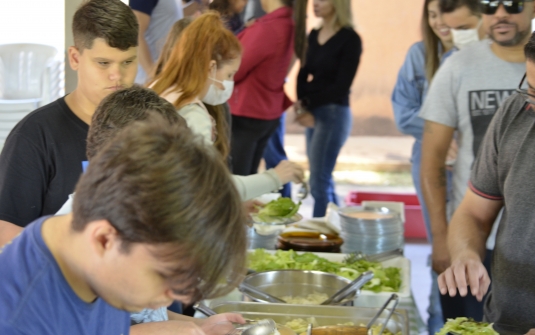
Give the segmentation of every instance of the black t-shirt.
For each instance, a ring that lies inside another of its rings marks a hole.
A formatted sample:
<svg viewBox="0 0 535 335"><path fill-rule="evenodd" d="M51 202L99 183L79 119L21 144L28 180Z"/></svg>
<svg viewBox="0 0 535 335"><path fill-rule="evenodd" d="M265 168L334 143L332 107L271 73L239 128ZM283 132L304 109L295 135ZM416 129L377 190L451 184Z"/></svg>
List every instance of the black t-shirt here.
<svg viewBox="0 0 535 335"><path fill-rule="evenodd" d="M332 103L338 104L346 106L349 105L349 91L357 70L362 50L362 44L359 35L350 27L341 28L341 29L324 44L320 45L318 42L318 36L319 30L312 30L308 39L308 47L306 58L305 66L300 69L297 81L297 92L298 98L306 103L306 107L310 110L320 106Z"/></svg>
<svg viewBox="0 0 535 335"><path fill-rule="evenodd" d="M7 138L0 157L0 220L4 220L23 227L42 216L56 213L74 190L76 184L82 172L82 161L86 161L86 139L89 126L76 116L66 104L63 97L36 110L28 115L16 125Z"/></svg>

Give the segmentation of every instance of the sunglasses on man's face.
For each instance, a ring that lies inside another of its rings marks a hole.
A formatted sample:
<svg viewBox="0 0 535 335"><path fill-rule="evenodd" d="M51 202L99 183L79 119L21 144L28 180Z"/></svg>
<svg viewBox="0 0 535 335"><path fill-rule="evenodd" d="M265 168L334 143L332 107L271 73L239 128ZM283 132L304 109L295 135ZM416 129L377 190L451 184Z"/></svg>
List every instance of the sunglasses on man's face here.
<svg viewBox="0 0 535 335"><path fill-rule="evenodd" d="M495 14L500 4L503 5L507 13L512 14L517 14L521 13L524 9L526 2L531 2L534 0L525 0L521 1L515 0L480 0L480 7L482 14L491 15Z"/></svg>

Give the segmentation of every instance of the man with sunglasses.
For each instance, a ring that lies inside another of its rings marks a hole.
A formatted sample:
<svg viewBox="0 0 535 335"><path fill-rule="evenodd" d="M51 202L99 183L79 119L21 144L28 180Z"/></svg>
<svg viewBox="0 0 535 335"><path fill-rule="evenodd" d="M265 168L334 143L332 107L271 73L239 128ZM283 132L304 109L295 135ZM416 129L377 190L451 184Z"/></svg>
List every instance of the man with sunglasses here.
<svg viewBox="0 0 535 335"><path fill-rule="evenodd" d="M532 206L535 202L535 169L533 163L535 152L535 33L525 48L527 74L522 80L516 94L508 98L496 113L488 129L471 173L469 188L451 222L448 241L453 264L439 277L439 287L442 294L456 295L458 289L460 296L473 295L480 300L489 289L490 281L488 273L481 263L485 245L485 240L500 209L505 207L497 237L492 270L493 283L485 304L485 315L487 320L494 323L494 329L501 334L535 334L535 319L532 314L535 307L535 260L532 247L535 239L535 217Z"/></svg>
<svg viewBox="0 0 535 335"><path fill-rule="evenodd" d="M534 16L534 6L532 1L496 1L480 0L483 27L490 40L474 42L454 54L440 67L431 84L420 114L422 118L426 120L422 145L421 183L426 205L429 211L433 239L432 254L432 267L439 275L451 265L447 245L448 222L461 202L466 191L473 161L493 116L498 108L515 90L525 70L525 58L522 48L528 41L531 33L531 21ZM467 316L481 320L483 312L483 305L471 297L452 302L450 298L444 297L442 303L444 318ZM458 156L453 168L453 188L447 196L445 162L448 149L455 131L459 145ZM491 253L489 251L487 260L489 266Z"/></svg>

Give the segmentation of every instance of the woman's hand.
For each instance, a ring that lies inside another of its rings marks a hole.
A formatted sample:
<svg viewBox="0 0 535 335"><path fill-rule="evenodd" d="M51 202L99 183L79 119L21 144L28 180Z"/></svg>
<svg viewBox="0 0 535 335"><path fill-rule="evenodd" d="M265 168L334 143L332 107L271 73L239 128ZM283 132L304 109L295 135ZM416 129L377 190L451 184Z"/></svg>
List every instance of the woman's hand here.
<svg viewBox="0 0 535 335"><path fill-rule="evenodd" d="M313 114L306 110L303 106L301 101L297 101L293 106L296 113L296 116L294 121L298 123L302 126L310 128L314 127L314 118Z"/></svg>
<svg viewBox="0 0 535 335"><path fill-rule="evenodd" d="M252 199L254 200L251 200L243 202L243 207L247 214L250 215L248 214L258 213L259 209L257 208L261 207L260 208L264 207L264 204L262 202Z"/></svg>
<svg viewBox="0 0 535 335"><path fill-rule="evenodd" d="M301 125L301 126L309 128L313 128L315 124L315 120L313 114L309 112L304 112L304 113L296 115L295 121Z"/></svg>
<svg viewBox="0 0 535 335"><path fill-rule="evenodd" d="M300 183L304 180L304 170L300 166L295 163L288 161L284 160L279 163L274 169L275 172L283 185L289 182Z"/></svg>

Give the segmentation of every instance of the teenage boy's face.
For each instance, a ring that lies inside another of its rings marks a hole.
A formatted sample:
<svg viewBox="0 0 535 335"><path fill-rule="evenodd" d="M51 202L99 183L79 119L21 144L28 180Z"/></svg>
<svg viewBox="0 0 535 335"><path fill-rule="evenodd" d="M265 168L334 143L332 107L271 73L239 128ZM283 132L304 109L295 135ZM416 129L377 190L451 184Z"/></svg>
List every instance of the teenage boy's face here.
<svg viewBox="0 0 535 335"><path fill-rule="evenodd" d="M516 46L525 43L525 39L531 34L531 21L534 17L534 6L533 2L524 2L524 8L522 12L518 14L509 14L501 3L494 15L483 15L483 22L488 35L493 41L502 46Z"/></svg>
<svg viewBox="0 0 535 335"><path fill-rule="evenodd" d="M478 27L481 18L473 14L467 6L462 6L449 13L443 13L442 16L444 22L449 28L454 29L463 30L470 29L474 29Z"/></svg>
<svg viewBox="0 0 535 335"><path fill-rule="evenodd" d="M126 88L132 86L137 72L137 47L132 47L125 51L115 48L110 47L103 38L98 38L93 41L92 49L85 49L81 52L74 47L70 48L70 61L72 69L78 72L78 85L77 90L80 90L89 101L96 106L109 94L119 89Z"/></svg>
<svg viewBox="0 0 535 335"><path fill-rule="evenodd" d="M111 305L120 309L132 312L139 311L145 308L156 309L160 307L169 306L175 299L187 303L191 303L191 296L180 292L180 287L173 283L169 276L170 270L178 264L171 264L163 262L155 257L152 248L162 248L138 243L132 245L128 252L121 250L119 240L115 238L115 242L111 241L104 248L98 265L95 270L97 274L88 279L89 284L95 293Z"/></svg>

